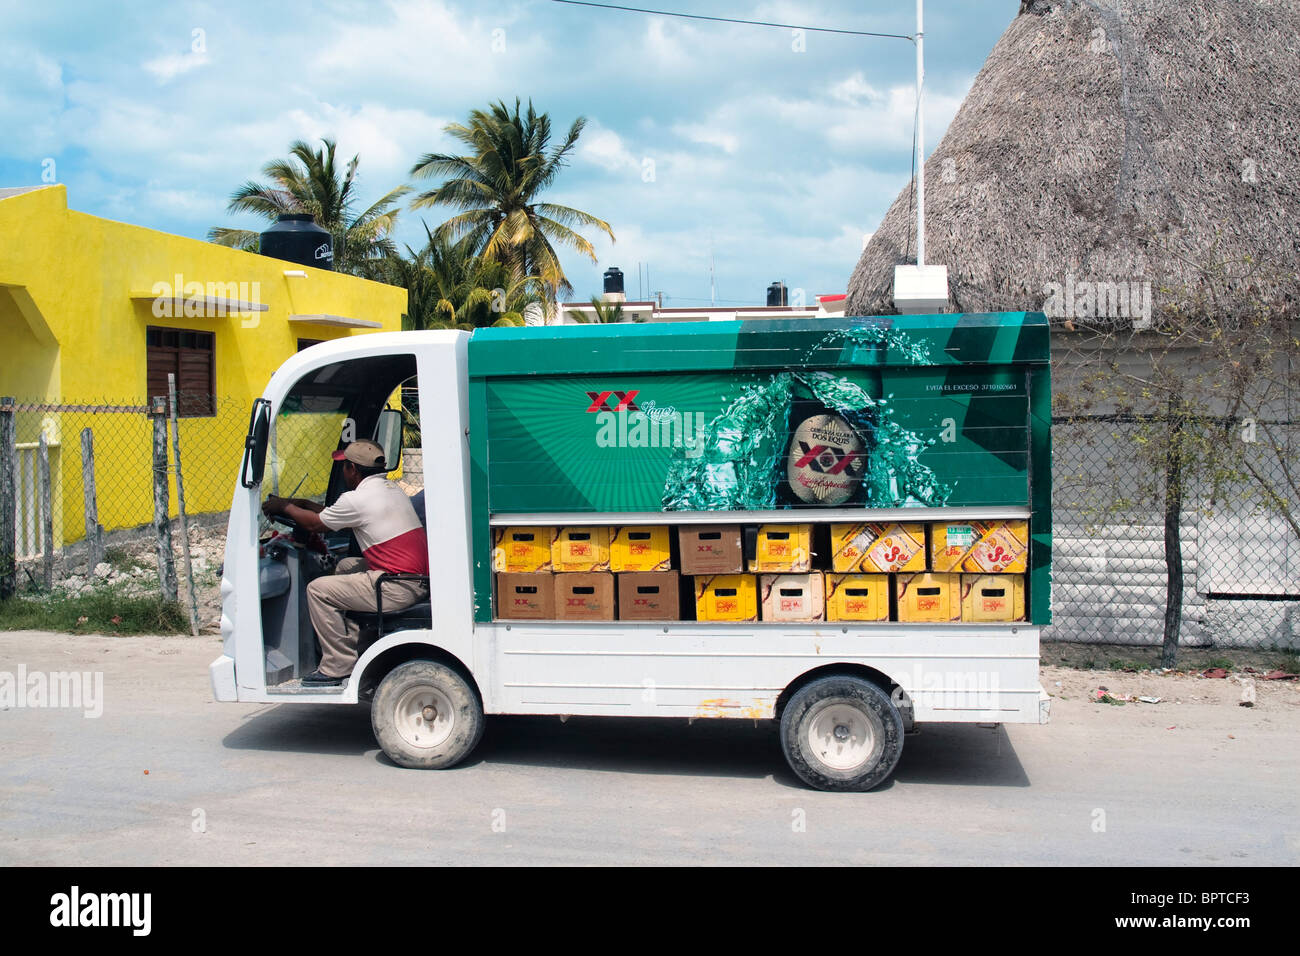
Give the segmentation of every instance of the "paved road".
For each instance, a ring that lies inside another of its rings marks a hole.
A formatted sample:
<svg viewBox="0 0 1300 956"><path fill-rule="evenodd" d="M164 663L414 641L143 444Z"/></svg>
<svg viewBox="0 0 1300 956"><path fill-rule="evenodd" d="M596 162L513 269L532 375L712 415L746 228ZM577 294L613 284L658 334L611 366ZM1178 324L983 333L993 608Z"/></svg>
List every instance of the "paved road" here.
<svg viewBox="0 0 1300 956"><path fill-rule="evenodd" d="M1165 717L1075 700L1056 701L1053 723L1045 727L930 726L908 741L895 778L872 794L825 794L808 790L785 768L772 725L740 721L658 721L490 717L483 743L468 764L448 772L399 770L377 751L365 706L216 704L211 698L205 667L220 649L212 638L106 638L15 632L0 635L0 671L102 671L104 714L94 720L71 710L12 708L0 714L0 864L701 864L1296 864L1300 859L1300 708L1283 701L1235 711L1231 738L1210 718L1211 708L1180 710L1178 732L1165 730Z"/></svg>

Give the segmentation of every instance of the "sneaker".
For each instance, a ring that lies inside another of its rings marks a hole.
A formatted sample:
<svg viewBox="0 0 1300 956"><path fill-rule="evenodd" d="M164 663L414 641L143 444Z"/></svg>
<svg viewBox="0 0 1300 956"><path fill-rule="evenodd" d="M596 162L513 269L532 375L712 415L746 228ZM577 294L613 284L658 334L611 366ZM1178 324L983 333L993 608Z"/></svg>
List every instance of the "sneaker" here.
<svg viewBox="0 0 1300 956"><path fill-rule="evenodd" d="M318 687L339 686L343 684L350 675L345 675L338 677L332 677L322 674L318 669L301 679L302 685L307 686Z"/></svg>

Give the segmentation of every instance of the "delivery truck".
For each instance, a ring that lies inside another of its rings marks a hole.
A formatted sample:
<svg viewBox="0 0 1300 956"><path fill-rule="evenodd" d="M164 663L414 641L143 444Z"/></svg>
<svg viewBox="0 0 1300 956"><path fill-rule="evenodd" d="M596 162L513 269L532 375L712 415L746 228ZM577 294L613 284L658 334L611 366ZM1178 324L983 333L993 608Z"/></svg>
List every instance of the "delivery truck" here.
<svg viewBox="0 0 1300 956"><path fill-rule="evenodd" d="M809 786L827 790L871 790L894 771L907 734L926 722L1045 723L1050 703L1038 680L1039 637L1051 614L1051 506L1049 335L1042 313L1013 313L563 326L366 334L312 346L284 362L252 409L241 472L232 501L221 585L223 653L209 668L217 701L369 704L377 743L397 765L415 768L452 768L475 748L489 714L772 721L791 770ZM336 451L358 438L374 439L394 466L403 447L421 450L429 600L401 609L353 614L361 656L342 687L303 686L321 654L306 609L306 585L356 547L347 532L312 535L297 527L268 528L260 504L272 493L332 502L344 489Z"/></svg>

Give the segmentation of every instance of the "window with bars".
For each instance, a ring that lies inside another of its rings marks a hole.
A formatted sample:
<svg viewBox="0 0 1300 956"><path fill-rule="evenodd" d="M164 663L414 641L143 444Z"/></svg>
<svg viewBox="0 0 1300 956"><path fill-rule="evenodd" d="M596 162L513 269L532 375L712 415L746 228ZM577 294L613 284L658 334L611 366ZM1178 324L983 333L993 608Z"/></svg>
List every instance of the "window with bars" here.
<svg viewBox="0 0 1300 956"><path fill-rule="evenodd" d="M177 414L182 417L215 416L215 336L213 332L151 327L146 329L147 363L147 397L168 395L168 373L175 375L177 391Z"/></svg>

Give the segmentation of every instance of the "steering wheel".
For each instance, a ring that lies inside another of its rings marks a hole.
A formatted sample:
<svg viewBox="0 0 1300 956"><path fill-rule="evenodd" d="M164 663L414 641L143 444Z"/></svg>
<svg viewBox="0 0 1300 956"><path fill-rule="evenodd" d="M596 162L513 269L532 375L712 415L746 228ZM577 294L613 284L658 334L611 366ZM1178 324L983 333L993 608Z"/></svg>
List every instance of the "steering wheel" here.
<svg viewBox="0 0 1300 956"><path fill-rule="evenodd" d="M268 521L282 525L292 531L297 531L301 530L299 524L289 516L278 513L266 517Z"/></svg>

